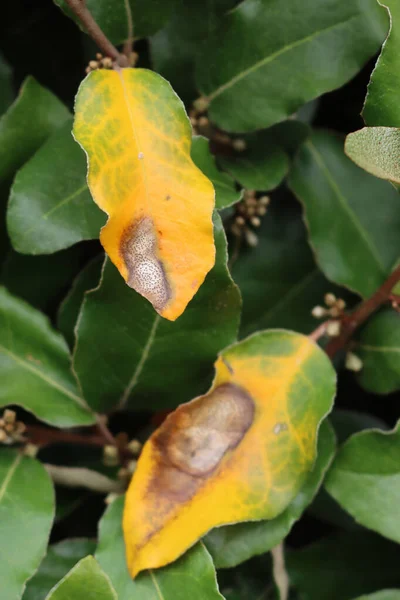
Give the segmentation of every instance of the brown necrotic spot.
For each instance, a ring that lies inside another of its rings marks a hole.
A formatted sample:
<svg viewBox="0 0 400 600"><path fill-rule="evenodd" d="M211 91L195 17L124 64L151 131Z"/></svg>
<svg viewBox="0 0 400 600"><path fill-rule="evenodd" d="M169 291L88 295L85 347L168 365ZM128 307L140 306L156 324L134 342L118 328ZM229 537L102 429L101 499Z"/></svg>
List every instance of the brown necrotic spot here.
<svg viewBox="0 0 400 600"><path fill-rule="evenodd" d="M149 217L145 217L137 221L126 230L122 237L120 249L122 257L128 270L128 277L127 281L128 285L137 291L150 301L157 310L162 310L168 302L171 296L170 290L162 263L157 257L157 240L153 223Z"/></svg>
<svg viewBox="0 0 400 600"><path fill-rule="evenodd" d="M204 477L212 472L218 465L227 451L236 447L242 439L252 423L254 415L254 403L248 394L241 388L233 384L222 384L208 395L198 400L183 406L175 412L173 416L167 420L163 427L158 440L158 445L163 454L164 460L177 470L193 477Z"/></svg>

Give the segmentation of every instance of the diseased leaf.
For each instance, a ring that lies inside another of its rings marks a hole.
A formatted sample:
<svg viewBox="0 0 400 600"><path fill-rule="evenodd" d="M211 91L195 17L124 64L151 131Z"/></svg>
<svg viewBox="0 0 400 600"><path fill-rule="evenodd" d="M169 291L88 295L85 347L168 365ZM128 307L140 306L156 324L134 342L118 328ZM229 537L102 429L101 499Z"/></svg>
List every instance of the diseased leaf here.
<svg viewBox="0 0 400 600"><path fill-rule="evenodd" d="M369 296L380 286L390 273L400 254L400 222L399 199L397 192L388 182L384 182L369 175L355 165L344 155L342 140L332 134L316 131L301 148L290 174L290 186L303 204L311 244L316 254L317 261L328 278L364 296Z"/></svg>
<svg viewBox="0 0 400 600"><path fill-rule="evenodd" d="M243 521L273 518L284 510L301 488L315 459L317 430L321 421L331 408L335 385L335 375L331 364L322 350L305 336L281 330L272 330L254 335L222 352L215 363L216 375L209 393L179 407L148 440L141 454L126 497L123 525L127 551L127 561L132 577L144 569L159 567L172 562L213 527Z"/></svg>
<svg viewBox="0 0 400 600"><path fill-rule="evenodd" d="M0 287L0 376L1 380L0 393L0 406L12 404L21 406L42 420L59 427L67 427L77 425L88 425L94 423L94 418L80 396L78 388L70 370L70 358L67 347L61 335L54 331L44 315L21 300L13 296L4 288Z"/></svg>
<svg viewBox="0 0 400 600"><path fill-rule="evenodd" d="M358 376L359 383L367 390L379 394L388 394L400 389L400 315L393 310L386 309L371 317L358 336L358 342L354 352L361 358L363 366Z"/></svg>
<svg viewBox="0 0 400 600"><path fill-rule="evenodd" d="M136 39L149 36L161 28L168 18L175 4L175 0L86 0L86 5L95 20L109 39L116 45L120 44L127 40L129 36L129 31L128 18L132 19L133 29L133 34ZM55 2L67 15L74 19L78 26L84 30L79 19L71 13L65 0L55 0ZM129 10L130 17L128 15Z"/></svg>
<svg viewBox="0 0 400 600"><path fill-rule="evenodd" d="M215 571L210 555L204 545L200 542L175 563L157 571L150 571L141 574L133 581L126 566L125 549L121 524L124 498L120 497L112 503L105 513L100 523L99 534L99 543L96 554L97 559L104 570L110 578L118 594L118 600L155 600L161 598L165 600L217 600L224 600L218 590Z"/></svg>
<svg viewBox="0 0 400 600"><path fill-rule="evenodd" d="M52 134L33 157L18 172L11 189L7 215L7 223L8 231L13 247L19 252L27 254L49 254L68 247L80 241L98 237L100 229L106 218L92 201L86 182L86 166L84 153L74 141L71 133L72 121L68 119L65 124Z"/></svg>
<svg viewBox="0 0 400 600"><path fill-rule="evenodd" d="M214 207L214 190L211 183L194 164L190 156L191 127L181 102L165 80L154 72L141 69L123 69L119 71L100 70L90 73L81 85L76 99L74 136L87 153L89 162L88 183L94 200L110 217L99 238L107 253L129 286L149 300L160 315L173 321L184 312L187 304L197 292L215 261L212 227L212 211Z"/></svg>
<svg viewBox="0 0 400 600"><path fill-rule="evenodd" d="M0 454L0 538L2 542L0 546L0 568L1 596L2 600L18 600L22 595L26 582L36 571L46 551L49 536L54 516L54 494L51 481L44 467L37 461L31 458L25 457L12 450L2 448Z"/></svg>
<svg viewBox="0 0 400 600"><path fill-rule="evenodd" d="M28 582L23 596L23 600L42 600L55 584L82 558L94 552L95 548L95 542L88 539L68 539L48 547L48 551L37 572Z"/></svg>
<svg viewBox="0 0 400 600"><path fill-rule="evenodd" d="M33 154L49 136L52 132L63 124L69 118L69 113L66 107L49 91L38 83L32 77L28 77L24 82L17 98L0 120L0 181L10 178Z"/></svg>
<svg viewBox="0 0 400 600"><path fill-rule="evenodd" d="M358 523L373 530L390 539L400 542L400 425L393 432L385 432L377 430L369 430L356 434L349 439L340 450L328 475L325 486L328 491L342 507L352 515Z"/></svg>
<svg viewBox="0 0 400 600"><path fill-rule="evenodd" d="M191 155L192 159L196 165L212 182L215 190L215 204L217 209L221 209L232 205L240 200L242 196L242 192L236 189L235 182L230 175L219 170L216 165L214 156L210 152L208 140L201 136L194 136L192 142Z"/></svg>
<svg viewBox="0 0 400 600"><path fill-rule="evenodd" d="M197 83L200 90L210 101L210 118L222 128L228 131L249 131L269 126L285 119L297 110L304 103L342 85L356 74L367 60L375 54L383 40L388 26L387 16L374 0L302 0L286 0L283 7L281 0L246 0L226 15L221 24L203 45L197 63Z"/></svg>
<svg viewBox="0 0 400 600"><path fill-rule="evenodd" d="M230 276L227 266L226 240L220 218L216 212L214 218L214 229L217 254L215 266L208 275L205 282L180 319L174 323L161 319L144 299L126 286L113 265L106 261L99 288L87 295L82 308L77 328L77 344L74 359L74 369L78 376L86 400L92 408L101 412L125 405L139 409L147 409L150 401L153 409L175 408L178 404L206 391L212 377L212 365L218 352L236 339L241 307L240 295Z"/></svg>
<svg viewBox="0 0 400 600"><path fill-rule="evenodd" d="M377 177L391 181L395 183L400 183L400 129L385 127L366 127L347 136L345 146L346 153L358 166Z"/></svg>
<svg viewBox="0 0 400 600"><path fill-rule="evenodd" d="M255 248L242 246L237 260L233 263L232 274L241 291L243 299L243 308L240 333L242 337L263 328L278 327L290 328L301 333L308 333L314 329L318 323L311 313L313 307L323 302L324 293L331 292L352 302L345 290L336 286L327 280L315 264L315 260L307 242L306 230L301 219L299 208L285 195L273 195L267 214L263 217L261 227L257 230L258 244Z"/></svg>
<svg viewBox="0 0 400 600"><path fill-rule="evenodd" d="M386 40L383 46L381 54L377 62L368 87L368 91L363 111L363 117L366 123L371 126L377 126L400 127L400 111L398 99L398 91L400 87L400 6L398 0L378 0L379 4L387 8L390 19L390 29Z"/></svg>
<svg viewBox="0 0 400 600"><path fill-rule="evenodd" d="M90 555L80 561L50 592L46 597L46 600L69 600L81 598L88 600L118 600L117 595L107 575L103 572L95 559Z"/></svg>
<svg viewBox="0 0 400 600"><path fill-rule="evenodd" d="M328 421L324 421L319 432L318 447L316 463L301 489L286 509L272 520L226 526L214 529L206 536L204 541L212 556L217 568L231 568L258 554L264 554L280 543L288 534L295 523L310 503L317 492L332 461L335 451L335 434Z"/></svg>
<svg viewBox="0 0 400 600"><path fill-rule="evenodd" d="M286 565L291 583L298 592L302 600L352 600L360 594L367 594L381 589L400 586L400 573L398 567L400 556L400 547L370 532L364 530L358 531L345 532L322 539L300 550L288 553L286 557ZM379 557L379 568L377 568L377 557Z"/></svg>
<svg viewBox="0 0 400 600"><path fill-rule="evenodd" d="M62 332L70 347L74 346L75 339L74 332L77 322L80 309L86 292L94 289L98 286L101 275L102 265L104 261L103 255L99 255L87 264L77 276L69 292L60 306L58 313L57 322L58 329Z"/></svg>

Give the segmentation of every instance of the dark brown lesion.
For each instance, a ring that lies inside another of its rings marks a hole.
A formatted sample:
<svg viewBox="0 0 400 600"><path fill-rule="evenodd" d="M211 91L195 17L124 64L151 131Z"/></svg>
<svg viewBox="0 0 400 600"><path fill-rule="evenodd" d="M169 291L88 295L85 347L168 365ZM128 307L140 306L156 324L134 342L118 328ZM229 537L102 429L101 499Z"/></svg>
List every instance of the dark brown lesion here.
<svg viewBox="0 0 400 600"><path fill-rule="evenodd" d="M152 219L149 217L143 217L136 220L125 229L121 238L120 249L120 253L128 272L127 284L150 301L156 310L163 310L171 299L172 295L165 271L164 266L158 257L158 246L156 232Z"/></svg>

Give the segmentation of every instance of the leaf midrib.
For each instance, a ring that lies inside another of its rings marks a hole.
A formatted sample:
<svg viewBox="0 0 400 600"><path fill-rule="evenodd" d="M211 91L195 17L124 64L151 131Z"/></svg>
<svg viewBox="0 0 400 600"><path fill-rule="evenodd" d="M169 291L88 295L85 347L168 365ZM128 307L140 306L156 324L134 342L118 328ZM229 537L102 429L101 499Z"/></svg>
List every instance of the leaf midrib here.
<svg viewBox="0 0 400 600"><path fill-rule="evenodd" d="M22 454L18 454L11 465L3 482L0 488L0 503L1 503L7 490L7 488L11 481L14 474L22 459Z"/></svg>
<svg viewBox="0 0 400 600"><path fill-rule="evenodd" d="M345 25L355 18L359 18L357 13L351 17L345 20L341 21L323 29L316 31L311 34L284 46L275 52L267 56L233 77L227 82L206 96L211 101L255 71L270 63L280 56L299 46L312 40L322 34L341 26Z"/></svg>
<svg viewBox="0 0 400 600"><path fill-rule="evenodd" d="M369 351L381 353L399 353L400 355L400 347L380 346L375 346L368 344L362 344L362 343L358 345L358 348Z"/></svg>

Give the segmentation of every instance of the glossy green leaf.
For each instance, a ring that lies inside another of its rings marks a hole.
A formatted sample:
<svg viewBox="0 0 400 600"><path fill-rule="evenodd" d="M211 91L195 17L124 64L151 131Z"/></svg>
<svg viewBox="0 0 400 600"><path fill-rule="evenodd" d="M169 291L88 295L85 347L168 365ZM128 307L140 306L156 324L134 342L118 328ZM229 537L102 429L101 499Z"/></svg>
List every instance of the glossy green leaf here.
<svg viewBox="0 0 400 600"><path fill-rule="evenodd" d="M335 436L332 428L326 420L321 426L318 443L318 455L313 469L300 491L285 510L281 514L269 521L263 521L226 526L212 530L206 537L204 541L213 558L217 568L233 567L255 555L266 553L281 542L287 535L294 524L301 516L317 492L332 461L335 451Z"/></svg>
<svg viewBox="0 0 400 600"><path fill-rule="evenodd" d="M0 548L0 568L1 596L2 600L18 600L22 595L26 582L36 571L46 551L49 536L54 516L54 494L51 480L43 466L36 460L25 457L12 450L2 448L0 452L0 538L2 542Z"/></svg>
<svg viewBox="0 0 400 600"><path fill-rule="evenodd" d="M246 145L246 149L237 153L233 156L221 157L219 161L223 168L227 171L244 187L251 190L268 191L277 187L287 174L289 167L288 153L292 154L308 135L309 129L307 125L295 120L287 120L266 130L241 136Z"/></svg>
<svg viewBox="0 0 400 600"><path fill-rule="evenodd" d="M386 423L379 418L366 412L362 412L361 410L335 409L330 415L330 421L334 428L339 445L346 441L349 437L355 433L372 428L385 430L389 429Z"/></svg>
<svg viewBox="0 0 400 600"><path fill-rule="evenodd" d="M28 77L23 84L17 98L0 119L0 181L10 178L34 153L38 149L54 130L61 126L69 117L69 113L66 107L49 91L38 83L32 77Z"/></svg>
<svg viewBox="0 0 400 600"><path fill-rule="evenodd" d="M118 600L117 595L112 585L108 576L103 572L95 559L91 555L84 558L74 567L65 576L50 592L46 597L46 600L69 600L83 598L87 600Z"/></svg>
<svg viewBox="0 0 400 600"><path fill-rule="evenodd" d="M27 254L45 254L52 253L86 239L98 238L100 228L105 222L105 216L92 200L86 181L86 159L79 145L73 140L71 132L72 120L68 120L60 129L54 132L38 151L22 168L17 174L11 189L7 217L7 227L13 247L19 252Z"/></svg>
<svg viewBox="0 0 400 600"><path fill-rule="evenodd" d="M86 0L86 5L95 20L112 43L117 45L122 43L128 39L129 35L129 19L131 19L133 27L133 35L135 39L146 37L154 33L164 25L170 15L174 7L174 0ZM54 0L56 4L84 30L79 20L71 13L65 0Z"/></svg>
<svg viewBox="0 0 400 600"><path fill-rule="evenodd" d="M358 376L359 383L367 390L379 394L387 394L400 389L400 315L392 309L386 309L371 317L358 336L358 341L354 351L361 359L363 363L363 367Z"/></svg>
<svg viewBox="0 0 400 600"><path fill-rule="evenodd" d="M13 98L12 79L11 68L0 53L0 115L4 113L8 107L12 102Z"/></svg>
<svg viewBox="0 0 400 600"><path fill-rule="evenodd" d="M391 181L395 183L400 183L400 129L384 127L366 127L347 136L345 146L346 154L360 167L366 171L377 177Z"/></svg>
<svg viewBox="0 0 400 600"><path fill-rule="evenodd" d="M374 0L304 0L300 3L296 0L286 0L283 8L281 0L246 0L225 17L222 23L204 44L197 65L197 83L200 90L210 101L210 118L222 128L229 131L250 131L258 128L267 127L288 117L306 102L342 85L356 74L367 60L375 54L383 40L388 27L387 16Z"/></svg>
<svg viewBox="0 0 400 600"><path fill-rule="evenodd" d="M23 600L43 600L46 595L57 582L66 575L71 568L81 559L90 554L94 553L95 547L95 542L88 539L68 539L48 547L48 551L37 572L28 582L23 596Z"/></svg>
<svg viewBox="0 0 400 600"><path fill-rule="evenodd" d="M399 588L398 590L392 589L394 590L383 590L379 592L372 594L368 595L364 595L356 599L357 600L400 600L400 592Z"/></svg>
<svg viewBox="0 0 400 600"><path fill-rule="evenodd" d="M192 141L191 154L192 160L201 171L212 181L215 191L215 205L218 210L232 205L241 199L242 193L236 189L235 182L230 175L219 170L216 165L214 156L210 152L208 140L201 136L195 136Z"/></svg>
<svg viewBox="0 0 400 600"><path fill-rule="evenodd" d="M382 51L374 70L368 87L368 91L363 111L363 117L366 123L371 126L377 126L400 127L400 109L398 99L398 91L400 87L400 6L398 0L378 0L381 5L387 8L390 19L390 29L386 40L383 46Z"/></svg>
<svg viewBox="0 0 400 600"><path fill-rule="evenodd" d="M31 412L40 419L56 426L63 427L78 425L87 425L93 423L94 419L80 396L77 385L70 370L70 358L66 344L61 335L55 332L44 315L21 300L13 296L4 288L0 288L0 375L2 383L0 387L0 406L11 404L19 405Z"/></svg>
<svg viewBox="0 0 400 600"><path fill-rule="evenodd" d="M400 425L392 432L384 432L377 430L368 430L354 435L346 442L339 452L329 473L325 485L327 490L345 510L353 516L358 523L400 543Z"/></svg>
<svg viewBox="0 0 400 600"><path fill-rule="evenodd" d="M317 261L327 277L333 281L365 296L369 296L383 283L400 255L400 222L399 197L393 186L366 173L345 156L341 139L327 132L320 131L313 134L300 150L290 175L290 186L304 206L306 224L309 230L310 242L315 252Z"/></svg>
<svg viewBox="0 0 400 600"><path fill-rule="evenodd" d="M214 221L214 231L217 254L215 267L211 270L202 286L181 317L175 322L170 322L156 315L150 304L125 284L112 264L106 260L99 288L87 295L82 308L77 328L77 341L74 364L85 398L92 407L102 412L126 404L138 408L154 408L171 408L205 391L211 381L213 363L219 350L235 340L237 330L241 303L237 287L230 277L226 264L226 242L220 219L216 213Z"/></svg>
<svg viewBox="0 0 400 600"><path fill-rule="evenodd" d="M182 100L189 106L198 95L194 74L195 59L198 53L200 44L214 31L223 15L237 4L239 0L213 0L213 2L204 2L200 0L175 0L175 8L166 26L155 34L151 39L151 55L155 70L166 78L171 84Z"/></svg>
<svg viewBox="0 0 400 600"><path fill-rule="evenodd" d="M262 226L257 230L258 244L254 249L243 245L240 249L239 255L232 268L232 274L241 291L243 299L243 307L241 327L241 336L245 336L258 330L273 327L283 327L303 333L309 333L318 326L318 322L311 314L313 307L323 302L324 293L334 292L340 297L344 296L344 290L337 287L326 279L316 265L315 260L307 242L305 227L301 219L299 208L290 201L286 194L273 197L267 213L262 219Z"/></svg>
<svg viewBox="0 0 400 600"><path fill-rule="evenodd" d="M74 346L75 339L74 330L77 322L80 309L84 298L85 292L95 289L100 281L102 266L104 257L102 253L87 264L78 275L74 281L72 286L64 300L60 306L57 318L57 323L58 329L62 332L70 347Z"/></svg>
<svg viewBox="0 0 400 600"><path fill-rule="evenodd" d="M291 583L300 595L301 600L352 600L359 595L374 592L383 588L388 588L400 586L400 572L398 567L400 559L400 547L372 533L363 530L361 531L344 532L320 540L300 550L289 552L286 557L286 564Z"/></svg>
<svg viewBox="0 0 400 600"><path fill-rule="evenodd" d="M141 574L133 581L128 572L125 555L125 549L121 525L124 498L122 497L112 503L101 520L99 532L99 542L96 557L103 569L109 576L118 594L118 600L188 600L224 600L218 590L215 571L210 555L204 545L200 542L173 564L161 569L147 571Z"/></svg>
<svg viewBox="0 0 400 600"><path fill-rule="evenodd" d="M3 265L0 275L0 281L11 293L20 297L33 306L51 315L65 293L74 277L79 271L85 260L88 249L83 245L77 245L69 249L58 252L48 256L31 256L20 254L11 249L8 253Z"/></svg>

